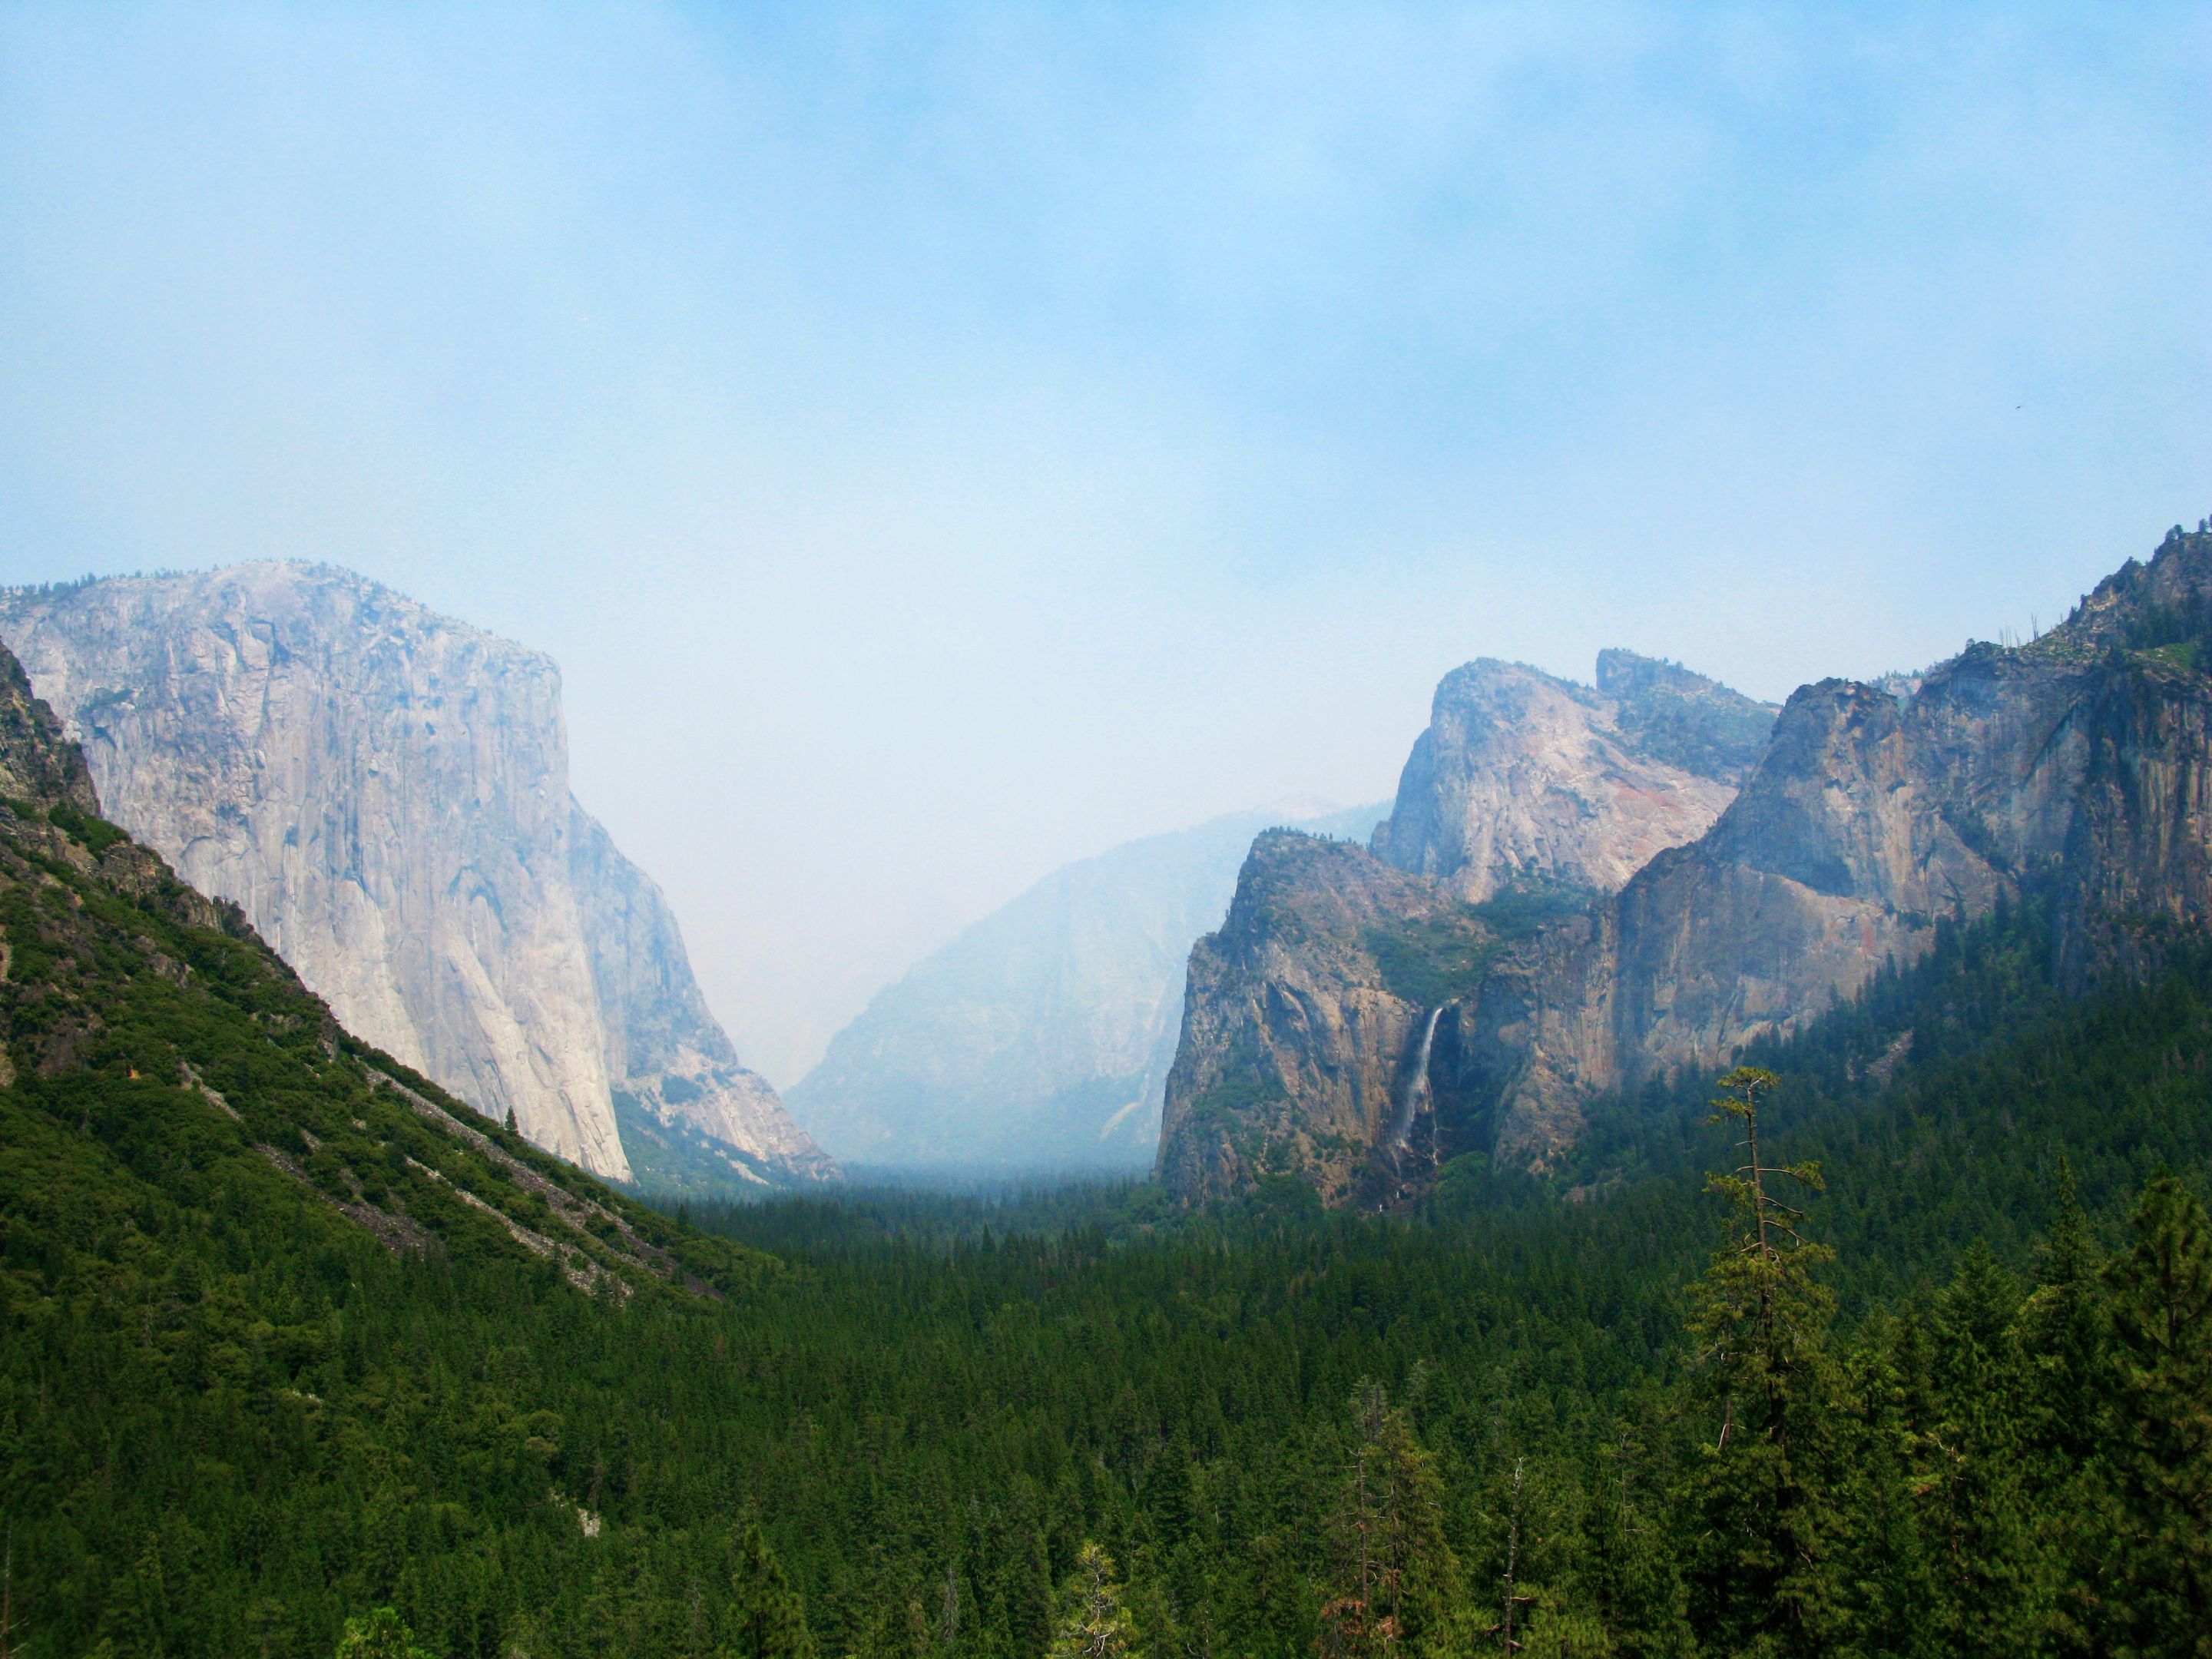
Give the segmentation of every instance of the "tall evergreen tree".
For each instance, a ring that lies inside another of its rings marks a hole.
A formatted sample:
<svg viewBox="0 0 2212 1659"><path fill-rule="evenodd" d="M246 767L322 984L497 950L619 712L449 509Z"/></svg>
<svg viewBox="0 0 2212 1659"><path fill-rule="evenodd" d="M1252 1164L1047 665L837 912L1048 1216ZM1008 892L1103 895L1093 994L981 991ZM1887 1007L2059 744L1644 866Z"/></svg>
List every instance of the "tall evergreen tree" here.
<svg viewBox="0 0 2212 1659"><path fill-rule="evenodd" d="M2111 1528L2102 1522L2110 1484L2108 1406L2112 1390L2109 1300L2101 1249L2079 1198L2070 1162L2059 1160L2052 1224L2036 1254L2037 1284L2017 1318L2028 1392L2021 1426L2036 1496L2042 1545L2060 1575L2049 1612L2048 1650L2056 1654L2085 1656L2101 1649L2101 1590Z"/></svg>
<svg viewBox="0 0 2212 1659"><path fill-rule="evenodd" d="M1007 1616L1009 1628L1018 1650L1025 1654L1040 1651L1048 1644L1052 1632L1053 1588L1046 1542L1041 1531L1034 1524L1024 1525L1018 1537L1014 1559L1011 1562Z"/></svg>
<svg viewBox="0 0 2212 1659"><path fill-rule="evenodd" d="M1838 1416L1838 1383L1826 1349L1834 1298L1813 1274L1833 1253L1802 1236L1800 1213L1768 1189L1777 1176L1816 1190L1822 1185L1816 1164L1766 1165L1759 1143L1759 1112L1778 1080L1771 1072L1746 1066L1721 1079L1714 1119L1742 1125L1745 1162L1707 1183L1729 1203L1729 1231L1696 1292L1693 1323L1719 1424L1696 1483L1702 1524L1691 1578L1692 1624L1717 1653L1791 1656L1824 1652L1832 1645L1837 1619L1832 1553L1836 1503L1822 1455Z"/></svg>
<svg viewBox="0 0 2212 1659"><path fill-rule="evenodd" d="M1868 1321L1844 1362L1846 1397L1856 1408L1849 1435L1849 1453L1839 1496L1846 1535L1843 1542L1852 1633L1862 1651L1905 1659L1947 1659L1941 1644L1944 1629L1941 1541L1929 1536L1931 1484L1923 1469L1930 1430L1941 1415L1936 1391L1932 1309L1924 1299L1905 1318L1883 1311Z"/></svg>
<svg viewBox="0 0 2212 1659"><path fill-rule="evenodd" d="M766 1543L757 1524L746 1525L732 1574L733 1603L731 1613L732 1637L723 1648L724 1659L811 1659L816 1650L799 1595L791 1588L781 1565Z"/></svg>
<svg viewBox="0 0 2212 1659"><path fill-rule="evenodd" d="M1680 1603L1680 1583L1671 1545L1656 1516L1633 1488L1640 1450L1624 1429L1601 1453L1589 1480L1589 1501L1584 1511L1578 1580L1610 1650L1627 1659L1656 1659L1680 1651L1686 1635Z"/></svg>
<svg viewBox="0 0 2212 1659"><path fill-rule="evenodd" d="M1356 1443L1351 1468L1346 1476L1334 1530L1334 1594L1323 1609L1318 1649L1326 1655L1424 1654L1435 1646L1456 1599L1458 1564L1444 1536L1442 1491L1432 1456L1419 1441L1406 1408L1390 1407L1380 1385L1366 1382L1355 1400Z"/></svg>
<svg viewBox="0 0 2212 1659"><path fill-rule="evenodd" d="M2030 1412L2029 1379L2014 1322L2020 1299L2016 1287L1983 1242L1968 1249L1934 1310L1939 1411L1922 1440L1921 1486L1939 1571L1941 1640L1946 1652L2010 1659L2035 1651L2034 1634L2046 1628L2055 1576L2048 1563L2049 1540L2039 1534L2027 1485L2023 1433Z"/></svg>
<svg viewBox="0 0 2212 1659"><path fill-rule="evenodd" d="M2096 1447L2100 1412L2109 1390L2106 1360L2109 1320L2102 1259L2090 1221L2080 1202L2070 1163L2062 1158L2057 1170L2055 1210L2049 1232L2037 1253L2037 1285L2020 1313L2021 1335L2031 1368L2030 1383L2036 1440L2078 1466Z"/></svg>
<svg viewBox="0 0 2212 1659"><path fill-rule="evenodd" d="M2151 1182L2133 1218L2136 1242L2112 1262L2117 1366L2112 1455L2118 1475L2119 1589L2112 1651L2144 1659L2204 1659L2212 1655L2212 1228L2200 1203L2176 1177L2163 1173Z"/></svg>

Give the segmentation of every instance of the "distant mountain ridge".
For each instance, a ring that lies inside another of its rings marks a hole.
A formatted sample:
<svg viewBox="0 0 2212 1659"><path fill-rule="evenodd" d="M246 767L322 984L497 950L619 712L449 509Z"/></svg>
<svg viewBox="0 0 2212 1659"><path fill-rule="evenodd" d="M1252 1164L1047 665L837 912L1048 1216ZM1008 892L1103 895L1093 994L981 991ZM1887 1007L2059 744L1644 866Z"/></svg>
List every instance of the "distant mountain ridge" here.
<svg viewBox="0 0 2212 1659"><path fill-rule="evenodd" d="M1157 1147L1161 1098L1181 1023L1183 974L1192 940L1220 921L1253 836L1284 821L1301 821L1315 833L1365 837L1382 812L1379 806L1339 810L1303 804L1229 815L1193 829L1137 841L1054 872L916 965L834 1039L823 1061L787 1094L793 1109L842 1159L860 1164L1047 1169L1142 1168Z"/></svg>
<svg viewBox="0 0 2212 1659"><path fill-rule="evenodd" d="M200 573L0 592L0 631L84 751L109 811L199 889L232 900L350 1029L495 1116L510 1111L532 1140L605 1176L635 1176L617 1106L630 1102L634 1125L680 1131L693 1172L746 1186L824 1179L836 1172L762 1080L743 1068L697 993L676 924L659 893L569 797L558 669L549 659L334 567L263 562Z"/></svg>
<svg viewBox="0 0 2212 1659"><path fill-rule="evenodd" d="M2160 959L2160 941L2203 930L2212 896L2212 533L2174 530L2147 565L2130 560L2058 628L2025 647L1978 646L1922 675L1808 685L1793 696L1745 773L1751 719L1735 695L1616 664L1614 686L1662 690L1664 714L1576 725L1580 700L1491 665L1467 688L1449 678L1376 850L1406 873L1386 883L1336 849L1279 836L1256 846L1226 926L1194 951L1185 1029L1169 1092L1158 1168L1186 1200L1239 1190L1271 1169L1300 1175L1333 1202L1389 1202L1460 1152L1540 1171L1578 1140L1590 1101L1691 1068L1717 1068L1758 1038L1788 1035L1890 963L1918 960L1947 915L1970 920L2030 896L2051 908L2055 959L2069 983ZM1641 787L1621 751L1638 763L1701 765L1725 806L1695 836L1680 835L1681 796ZM1528 900L1571 892L1580 870L1595 896L1549 917ZM1533 766L1507 730L1532 733L1565 764ZM1538 709L1517 726L1462 717L1471 708ZM1608 891L1601 878L1655 841L1641 864Z"/></svg>

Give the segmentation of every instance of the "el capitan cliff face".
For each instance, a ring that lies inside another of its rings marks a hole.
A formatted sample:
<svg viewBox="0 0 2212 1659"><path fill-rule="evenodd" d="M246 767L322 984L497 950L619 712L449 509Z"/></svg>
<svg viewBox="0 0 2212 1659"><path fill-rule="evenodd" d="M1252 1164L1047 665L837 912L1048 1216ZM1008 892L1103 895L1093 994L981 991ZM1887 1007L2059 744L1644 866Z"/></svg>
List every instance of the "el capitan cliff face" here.
<svg viewBox="0 0 2212 1659"><path fill-rule="evenodd" d="M449 619L351 574L325 567L272 564L0 594L0 630L80 744L112 815L201 890L231 899L348 1028L489 1113L512 1112L531 1139L603 1176L630 1175L611 1100L632 1047L621 988L648 980L611 941L595 951L589 918L636 907L578 890L579 844L598 830L569 799L558 671L546 657ZM818 1158L769 1092L758 1112L805 1161ZM611 848L595 859L586 845L582 865L643 881Z"/></svg>

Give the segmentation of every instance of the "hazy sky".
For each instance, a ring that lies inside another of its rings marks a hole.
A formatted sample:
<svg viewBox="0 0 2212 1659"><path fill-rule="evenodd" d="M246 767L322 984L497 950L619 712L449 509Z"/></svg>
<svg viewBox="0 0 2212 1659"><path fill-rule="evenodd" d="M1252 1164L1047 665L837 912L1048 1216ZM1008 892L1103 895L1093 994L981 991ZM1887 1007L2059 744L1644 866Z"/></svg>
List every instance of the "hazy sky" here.
<svg viewBox="0 0 2212 1659"><path fill-rule="evenodd" d="M1810 678L1916 665L2061 612L2103 572L2212 509L2212 10L2203 6L838 7L0 7L0 581L288 555L345 562L563 664L576 793L675 900L709 997L750 1058L787 1084L870 992L951 932L1070 857L1296 792L1356 801L1386 795L1443 671L1486 653L1582 677L1607 643L1670 655L1771 697Z"/></svg>

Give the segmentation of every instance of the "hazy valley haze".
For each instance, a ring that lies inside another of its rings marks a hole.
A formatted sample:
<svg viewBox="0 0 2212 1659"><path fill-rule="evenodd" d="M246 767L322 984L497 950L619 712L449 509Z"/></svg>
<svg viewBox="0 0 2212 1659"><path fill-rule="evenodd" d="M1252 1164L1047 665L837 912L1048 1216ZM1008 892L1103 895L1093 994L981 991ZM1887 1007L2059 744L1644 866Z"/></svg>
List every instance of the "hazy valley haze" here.
<svg viewBox="0 0 2212 1659"><path fill-rule="evenodd" d="M2212 173L2203 8L1806 11L1619 7L1091 9L605 7L560 13L15 8L0 27L0 580L296 556L337 561L560 661L578 797L668 890L709 1000L749 1060L788 1085L880 985L1063 862L1293 792L1360 801L1387 794L1438 676L1481 653L1583 678L1601 646L1664 653L1766 698L1812 678L1933 662L1971 636L2049 623L2160 521L2195 520L2212 499L2212 313L2203 303Z"/></svg>

